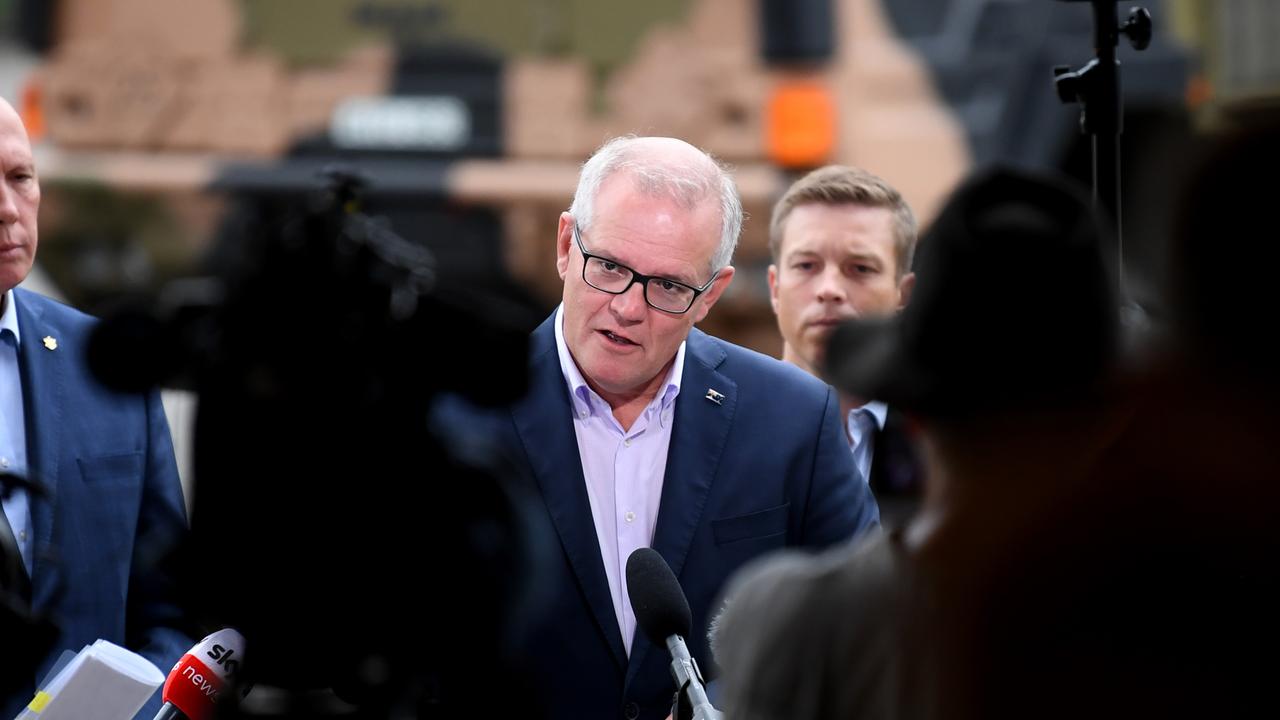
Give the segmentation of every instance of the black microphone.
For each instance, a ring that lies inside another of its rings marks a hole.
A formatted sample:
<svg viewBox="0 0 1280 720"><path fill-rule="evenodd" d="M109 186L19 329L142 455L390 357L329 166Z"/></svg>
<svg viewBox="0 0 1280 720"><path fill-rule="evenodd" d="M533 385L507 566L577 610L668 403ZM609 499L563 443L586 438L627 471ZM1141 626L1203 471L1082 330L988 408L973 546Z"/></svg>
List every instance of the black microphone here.
<svg viewBox="0 0 1280 720"><path fill-rule="evenodd" d="M684 638L690 632L692 621L688 602L673 572L660 554L651 548L639 548L631 554L627 561L626 576L630 601L639 627L655 645L665 644L672 658L671 671L677 687L672 713L673 720L718 720L724 716L708 701L703 678L695 660L690 654Z"/></svg>

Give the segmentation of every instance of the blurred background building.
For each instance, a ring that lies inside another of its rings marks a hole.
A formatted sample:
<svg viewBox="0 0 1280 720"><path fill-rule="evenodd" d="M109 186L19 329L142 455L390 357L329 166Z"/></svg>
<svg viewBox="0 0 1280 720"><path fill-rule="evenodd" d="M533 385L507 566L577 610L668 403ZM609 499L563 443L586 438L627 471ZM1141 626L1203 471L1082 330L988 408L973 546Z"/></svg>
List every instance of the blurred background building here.
<svg viewBox="0 0 1280 720"><path fill-rule="evenodd" d="M245 196L294 200L316 185L315 171L338 158L360 167L371 179L369 211L386 215L402 235L430 246L448 272L480 278L505 271L523 283L548 310L559 300L552 245L556 214L568 206L579 164L604 139L622 133L675 135L703 147L735 166L749 216L736 264L741 274L704 326L710 331L775 355L780 349L764 281L769 207L795 174L829 161L861 165L900 187L925 224L959 178L977 165L999 161L1060 168L1088 181L1088 141L1077 132L1078 110L1056 99L1051 67L1079 65L1092 57L1089 3L1042 0L651 0L169 0L0 0L0 90L21 108L35 137L44 191L40 260L46 274L72 303L93 311L104 298L151 287L188 270L212 241L228 208ZM1198 128L1238 113L1273 113L1280 90L1280 4L1265 0L1151 0L1156 39L1145 53L1120 45L1127 111L1124 160L1126 259L1138 295L1154 295L1162 254L1164 213L1184 143Z"/></svg>

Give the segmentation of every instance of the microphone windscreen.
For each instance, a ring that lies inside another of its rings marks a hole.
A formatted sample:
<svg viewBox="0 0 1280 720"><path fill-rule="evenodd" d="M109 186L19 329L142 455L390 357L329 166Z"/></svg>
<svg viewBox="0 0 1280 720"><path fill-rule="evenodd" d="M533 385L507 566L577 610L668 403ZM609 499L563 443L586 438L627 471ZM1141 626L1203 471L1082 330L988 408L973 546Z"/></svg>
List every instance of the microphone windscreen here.
<svg viewBox="0 0 1280 720"><path fill-rule="evenodd" d="M163 702L170 703L191 720L211 720L215 717L216 707L225 689L232 685L239 670L244 651L244 638L237 630L225 628L207 636L181 658L171 671L163 688L162 697Z"/></svg>
<svg viewBox="0 0 1280 720"><path fill-rule="evenodd" d="M667 638L673 635L688 637L692 623L690 607L678 580L667 563L660 554L651 548L639 548L631 554L627 561L626 574L628 593L639 627L655 645L663 646Z"/></svg>

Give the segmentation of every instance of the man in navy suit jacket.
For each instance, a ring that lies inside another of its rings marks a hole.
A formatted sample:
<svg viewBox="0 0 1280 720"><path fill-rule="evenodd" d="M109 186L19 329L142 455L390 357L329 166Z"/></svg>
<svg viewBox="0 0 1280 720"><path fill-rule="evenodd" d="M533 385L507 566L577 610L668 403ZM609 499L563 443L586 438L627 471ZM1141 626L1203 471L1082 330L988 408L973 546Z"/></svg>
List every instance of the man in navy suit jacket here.
<svg viewBox="0 0 1280 720"><path fill-rule="evenodd" d="M53 648L46 658L16 658L37 664L24 689L0 700L0 717L13 718L31 698L34 686L64 649L76 651L100 637L143 654L165 673L192 643L170 581L158 564L186 530L185 510L167 423L157 393L130 395L107 390L91 378L84 363L85 344L95 322L86 315L34 293L14 288L30 272L37 245L36 215L41 196L29 142L19 117L9 104L0 99L0 317L0 381L7 384L0 403L0 463L7 472L26 477L36 490L18 492L6 499L0 527L22 554L20 587L3 588L28 600L31 609L50 618L57 629ZM138 715L150 719L159 708L159 692ZM7 687L23 680L8 678Z"/></svg>
<svg viewBox="0 0 1280 720"><path fill-rule="evenodd" d="M584 166L572 207L559 217L557 267L564 282L563 305L532 335L530 392L501 424L504 439L533 480L559 544L537 579L547 609L522 647L544 706L554 718L661 718L669 712L673 688L666 648L654 646L636 629L625 582L626 559L636 548L652 546L669 562L689 600L695 625L688 645L704 670L712 668L705 631L725 579L743 563L768 551L791 546L822 547L845 541L878 520L877 509L866 484L853 467L833 391L798 369L693 330L730 283L734 270L729 264L741 225L742 209L732 180L710 157L681 141L665 138L621 138L605 144Z"/></svg>

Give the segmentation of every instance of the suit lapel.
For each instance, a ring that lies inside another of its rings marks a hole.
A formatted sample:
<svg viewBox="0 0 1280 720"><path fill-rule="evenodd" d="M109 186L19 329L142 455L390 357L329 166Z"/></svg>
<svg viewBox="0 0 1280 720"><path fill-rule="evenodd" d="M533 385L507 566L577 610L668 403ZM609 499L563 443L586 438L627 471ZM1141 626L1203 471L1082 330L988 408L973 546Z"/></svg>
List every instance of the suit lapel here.
<svg viewBox="0 0 1280 720"><path fill-rule="evenodd" d="M626 667L626 652L618 625L600 551L573 426L572 411L567 388L560 366L554 335L554 314L534 332L531 343L530 388L528 396L512 408L512 417L553 524L599 628L610 648L619 669Z"/></svg>
<svg viewBox="0 0 1280 720"><path fill-rule="evenodd" d="M653 546L669 564L676 576L680 577L692 540L702 518L707 498L729 435L736 408L736 383L716 370L726 357L724 350L701 331L694 329L687 340L685 365L678 397ZM641 633L637 633L632 649L627 681L631 681L653 644ZM718 402L708 398L709 390L719 394Z"/></svg>
<svg viewBox="0 0 1280 720"><path fill-rule="evenodd" d="M46 324L40 299L28 293L15 291L21 340L19 355L22 381L30 479L42 487L43 492L31 499L32 522L36 540L33 562L33 602L38 608L41 604L41 588L55 587L46 573L54 566L45 567L43 550L52 544L54 512L58 490L59 463L66 377L71 370L68 366L68 353L83 350L68 346L74 339L61 337L57 329ZM62 343L53 350L48 349L42 340L46 337L52 337Z"/></svg>

